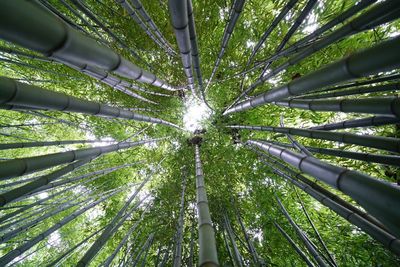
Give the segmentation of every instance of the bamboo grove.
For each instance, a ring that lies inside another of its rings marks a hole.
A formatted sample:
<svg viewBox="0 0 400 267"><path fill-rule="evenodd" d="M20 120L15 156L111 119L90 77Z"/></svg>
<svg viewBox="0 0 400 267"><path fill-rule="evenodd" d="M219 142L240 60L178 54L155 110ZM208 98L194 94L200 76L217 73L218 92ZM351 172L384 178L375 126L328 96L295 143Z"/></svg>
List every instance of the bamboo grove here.
<svg viewBox="0 0 400 267"><path fill-rule="evenodd" d="M400 266L400 102L398 94L400 79L400 2L396 0L253 0L212 1L174 0L2 0L0 4L0 266L312 266Z"/></svg>

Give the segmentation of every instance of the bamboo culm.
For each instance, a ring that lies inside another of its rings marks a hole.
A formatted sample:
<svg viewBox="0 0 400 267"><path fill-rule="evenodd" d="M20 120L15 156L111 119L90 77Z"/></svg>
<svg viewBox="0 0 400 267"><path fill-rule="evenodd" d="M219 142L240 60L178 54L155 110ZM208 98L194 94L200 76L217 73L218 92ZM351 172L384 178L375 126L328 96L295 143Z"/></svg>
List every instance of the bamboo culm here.
<svg viewBox="0 0 400 267"><path fill-rule="evenodd" d="M246 129L251 130L272 132L279 133L290 134L296 136L302 136L308 138L340 142L348 144L352 144L385 150L398 153L400 152L400 139L380 136L360 135L347 133L337 132L333 132L318 130L283 127L256 126L231 125L226 128L241 129Z"/></svg>
<svg viewBox="0 0 400 267"><path fill-rule="evenodd" d="M199 251L199 267L210 266L219 266L217 254L215 237L214 230L211 219L205 185L203 174L202 166L200 156L200 151L198 143L195 147L195 155L196 177L196 189L197 201L198 219Z"/></svg>
<svg viewBox="0 0 400 267"><path fill-rule="evenodd" d="M400 240L370 220L366 220L370 217L365 216L359 211L357 212L353 209L349 209L346 207L353 207L349 203L344 201L334 195L331 197L332 194L326 190L318 190L319 186L312 185L303 183L303 180L300 181L274 167L268 163L263 162L268 166L270 166L275 173L281 177L289 181L325 206L349 222L355 225L397 255L400 255ZM296 175L297 179L302 175ZM330 193L325 195L323 192ZM342 202L345 205L341 205ZM336 201L341 200L341 202Z"/></svg>
<svg viewBox="0 0 400 267"><path fill-rule="evenodd" d="M99 68L108 71L112 71L119 75L124 77L153 85L165 89L172 89L172 87L154 75L138 67L110 49L100 44L72 28L49 12L28 1L24 1L20 3L10 2L1 2L1 19L0 24L2 33L0 37L8 41L14 42L29 49L48 55L52 58L66 62L70 61ZM14 20L14 16L25 18L19 22ZM30 27L23 27L22 22L30 25ZM41 17L40 21L35 18Z"/></svg>
<svg viewBox="0 0 400 267"><path fill-rule="evenodd" d="M388 116L393 116L399 119L400 117L400 98L396 97L371 97L367 98L345 99L329 99L325 100L303 99L295 99L276 101L271 103L281 106L301 109L315 111L342 112L347 113L353 113L374 114Z"/></svg>
<svg viewBox="0 0 400 267"><path fill-rule="evenodd" d="M224 33L221 42L221 47L215 63L210 77L208 81L205 90L206 92L212 80L215 75L224 55L228 45L228 43L231 37L235 26L239 18L246 0L234 0L233 4L231 8L230 13L229 20L224 30Z"/></svg>
<svg viewBox="0 0 400 267"><path fill-rule="evenodd" d="M309 241L308 238L305 233L293 220L283 205L278 197L276 197L278 203L282 212L285 216L296 232L299 237L303 242L307 249L316 261L320 267L326 267L328 266L324 260L315 248Z"/></svg>
<svg viewBox="0 0 400 267"><path fill-rule="evenodd" d="M316 90L321 87L330 85L347 80L361 77L376 72L387 70L392 65L392 69L397 68L396 59L391 60L389 55L392 55L394 51L398 48L398 44L386 47L393 41L389 40L375 46L374 47L355 54L343 60L328 66L311 74L304 76L288 84L296 86L298 80L302 81L307 77L306 83L317 87L309 90L310 91ZM398 15L399 3L395 0L388 0L375 6L366 12L340 28L331 33L302 51L265 75L240 94L225 112L240 104L236 105L243 96L247 95L264 82L285 69L299 62L303 59L316 52L345 37L380 25L395 19ZM276 96L282 99L291 95L291 94L284 96L280 94ZM279 87L269 92L269 96L277 91ZM393 51L384 51L390 47ZM336 65L342 65L341 69ZM315 81L312 84L310 78ZM354 63L348 66L347 63ZM372 65L370 68L365 65ZM357 62L361 60L366 62ZM277 98L270 101L278 100ZM321 75L325 76L322 79ZM368 54L372 55L370 58Z"/></svg>
<svg viewBox="0 0 400 267"><path fill-rule="evenodd" d="M173 262L173 267L179 267L181 266L182 256L182 247L184 232L184 220L185 200L186 179L186 169L185 169L182 174L182 190L180 204L180 210L179 214L177 230L177 234L175 250Z"/></svg>
<svg viewBox="0 0 400 267"><path fill-rule="evenodd" d="M276 49L274 54L278 53L282 50L289 40L297 30L312 10L317 2L317 0L308 0L306 4L286 34L281 42ZM264 67L260 76L260 78L264 75L273 61L269 61Z"/></svg>
<svg viewBox="0 0 400 267"><path fill-rule="evenodd" d="M130 197L124 205L113 219L107 226L102 233L86 252L82 257L77 264L77 266L87 266L90 262L101 249L108 240L118 229L122 224L128 217L130 213L135 211L139 206L145 198L144 198L139 202L131 208L131 212L127 212L125 215L123 215L127 210L132 202L136 197L145 184L150 180L150 177L146 177L140 185Z"/></svg>
<svg viewBox="0 0 400 267"><path fill-rule="evenodd" d="M400 229L398 222L400 219L400 211L396 208L400 203L400 190L389 183L385 181L379 180L358 172L335 166L321 161L313 157L305 156L277 146L264 142L255 141L249 140L247 143L255 146L295 167L308 174L351 197L361 205L366 210L380 221L396 236L400 236ZM371 196L377 196L372 199Z"/></svg>
<svg viewBox="0 0 400 267"><path fill-rule="evenodd" d="M141 145L161 140L159 139L151 139L142 141L121 143L105 146L74 150L32 157L15 159L6 161L0 162L0 179L3 180L27 174L52 167L62 164L69 163L79 160L90 158L94 158L106 153L114 152L115 151Z"/></svg>
<svg viewBox="0 0 400 267"><path fill-rule="evenodd" d="M1 91L0 96L0 103L3 109L11 109L13 105L25 107L25 109L59 110L69 112L74 112L112 118L117 118L130 119L140 121L144 121L152 123L162 124L179 128L178 126L169 122L156 118L149 117L144 115L131 112L127 110L85 100L55 92L31 85L20 83L8 78L0 77L0 87Z"/></svg>
<svg viewBox="0 0 400 267"><path fill-rule="evenodd" d="M274 224L278 230L289 243L293 248L296 252L304 261L309 267L314 267L314 265L306 255L301 249L293 240L284 230L278 223L274 221Z"/></svg>
<svg viewBox="0 0 400 267"><path fill-rule="evenodd" d="M188 1L186 0L179 1L169 0L168 2L170 15L172 24L174 31L180 54L184 72L187 78L189 87L194 97L198 96L197 95L194 86L194 80L192 68L191 45L190 39L189 26Z"/></svg>
<svg viewBox="0 0 400 267"><path fill-rule="evenodd" d="M59 146L73 144L77 144L94 143L103 142L100 140L65 140L61 141L51 141L33 142L13 143L0 144L0 150L12 149L21 148L40 147L47 146Z"/></svg>
<svg viewBox="0 0 400 267"><path fill-rule="evenodd" d="M400 123L400 119L388 116L374 116L370 117L360 119L348 120L347 120L335 123L326 124L313 127L309 128L315 130L328 130L326 131L333 130L342 129L353 128L362 127L379 126L391 124L396 124Z"/></svg>
<svg viewBox="0 0 400 267"><path fill-rule="evenodd" d="M59 229L83 213L109 198L119 191L116 191L103 197L98 200L93 202L86 206L80 209L75 211L69 215L65 217L60 221L35 237L26 242L20 246L10 251L6 254L0 258L0 265L3 266L15 259L17 257L21 255L25 252L44 239L52 233Z"/></svg>

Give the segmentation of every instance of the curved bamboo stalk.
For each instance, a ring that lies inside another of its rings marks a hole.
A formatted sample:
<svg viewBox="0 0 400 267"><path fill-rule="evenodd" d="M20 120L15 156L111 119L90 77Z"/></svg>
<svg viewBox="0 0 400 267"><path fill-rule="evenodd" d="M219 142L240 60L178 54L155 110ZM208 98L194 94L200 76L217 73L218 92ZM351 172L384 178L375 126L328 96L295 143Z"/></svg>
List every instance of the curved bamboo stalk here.
<svg viewBox="0 0 400 267"><path fill-rule="evenodd" d="M373 114L389 116L393 116L399 119L400 117L400 98L396 97L370 97L366 98L346 99L331 99L325 100L303 99L296 99L282 100L271 102L275 105L293 108L297 108L306 110L319 111L328 111L332 112L335 111L347 113L356 113Z"/></svg>
<svg viewBox="0 0 400 267"><path fill-rule="evenodd" d="M3 77L0 77L0 90L1 88L0 100L1 108L5 108L8 106L21 105L29 109L31 108L49 110L57 110L82 113L106 117L130 119L155 123L162 124L178 128L180 127L163 120L131 112L130 111L77 98L60 93L49 91L35 86L17 82L11 79Z"/></svg>
<svg viewBox="0 0 400 267"><path fill-rule="evenodd" d="M46 62L52 62L50 63L57 62L57 61L44 57L35 55L21 51L6 47L0 47L0 52L9 54L23 57L27 58L41 61Z"/></svg>
<svg viewBox="0 0 400 267"><path fill-rule="evenodd" d="M347 133L337 132L332 132L317 130L303 129L284 127L256 126L246 126L235 125L231 126L225 126L229 128L240 129L246 129L260 131L276 132L309 138L324 140L335 141L349 144L353 144L368 147L380 149L395 152L400 153L400 139L387 137L378 136L360 135Z"/></svg>
<svg viewBox="0 0 400 267"><path fill-rule="evenodd" d="M0 26L3 33L2 38L38 52L48 55L57 60L64 62L72 61L83 65L87 65L114 72L124 77L146 83L169 90L174 90L172 87L154 75L138 67L121 56L109 48L97 43L94 39L89 38L76 30L67 26L64 22L38 6L27 1L17 3L13 2L1 2L1 14ZM31 27L22 27L12 19L14 16L24 18L23 23L29 24ZM39 16L42 20L36 20ZM24 12L29 9L31 12Z"/></svg>
<svg viewBox="0 0 400 267"><path fill-rule="evenodd" d="M115 191L86 206L82 208L75 211L69 215L65 217L60 221L35 237L26 242L20 246L10 251L6 254L0 258L0 266L4 266L25 252L44 239L52 233L59 229L74 219L88 210L94 207L119 192L120 191Z"/></svg>
<svg viewBox="0 0 400 267"><path fill-rule="evenodd" d="M361 118L363 119L346 120L341 122L321 125L309 128L315 130L333 130L351 128L363 127L374 126L379 126L391 124L395 124L400 123L400 119L391 117L389 116L371 116L373 117Z"/></svg>
<svg viewBox="0 0 400 267"><path fill-rule="evenodd" d="M197 206L198 214L199 255L199 266L202 267L208 266L210 267L215 266L219 266L217 254L215 236L210 214L209 209L207 196L205 186L201 161L200 156L200 152L199 145L196 143L195 150L196 181Z"/></svg>
<svg viewBox="0 0 400 267"><path fill-rule="evenodd" d="M255 71L255 69L267 64L284 56L288 56L295 52L295 53L299 52L306 47L312 44L315 39L325 32L331 29L335 26L343 22L354 15L377 1L378 0L360 0L357 4L352 6L348 9L324 25L308 35L304 37L287 48L280 51L280 52L273 55L263 60L250 69Z"/></svg>
<svg viewBox="0 0 400 267"><path fill-rule="evenodd" d="M237 104L243 96L247 95L260 85L269 79L282 71L288 67L293 65L299 62L303 59L316 52L345 37L370 29L397 18L398 16L399 3L395 0L388 0L375 6L366 12L345 25L319 40L300 52L290 59L259 79L237 97L229 107L227 110L229 110ZM372 60L365 64L373 64L375 60L377 65L386 61L390 62L387 55L393 53L389 51L384 58L386 46L386 45L392 41L386 41L374 47L361 52L361 57L358 56L360 53L350 56L341 63L362 60L364 56ZM379 67L376 71L372 69L368 71L368 68L365 69L366 73L359 73L357 72L364 69L352 69L357 66L349 66L347 70L345 65L341 71L332 76L333 70L328 67L335 67L334 63L320 70L323 71L329 69L328 73L332 75L324 75L332 81L326 84L322 84L317 86L325 86L351 79L352 78L358 78L374 72L379 72ZM368 57L369 53L377 57L373 59ZM297 80L301 80L311 75L307 75ZM380 68L384 69L385 65L381 65ZM375 55L380 51L382 55ZM282 96L281 99L290 96ZM311 90L315 90L319 88L314 88ZM359 64L357 61L354 65ZM312 86L316 85L314 82ZM382 56L384 59L381 61Z"/></svg>
<svg viewBox="0 0 400 267"><path fill-rule="evenodd" d="M391 231L398 237L400 234L400 229L398 222L400 219L400 211L396 208L400 203L400 190L389 183L385 181L378 180L367 175L323 162L313 157L306 156L272 145L268 143L249 140L248 144L257 146L259 148L295 167L332 187L337 189L353 198L355 200L372 215L380 221ZM372 199L371 196L377 196Z"/></svg>
<svg viewBox="0 0 400 267"><path fill-rule="evenodd" d="M191 54L192 58L193 68L196 74L199 90L199 95L206 105L211 109L206 98L203 86L203 80L201 71L200 66L200 58L198 48L195 23L193 12L192 0L187 0L188 14L188 20L189 34L191 46Z"/></svg>
<svg viewBox="0 0 400 267"><path fill-rule="evenodd" d="M354 95L370 93L384 92L388 92L392 91L394 92L400 90L400 83L395 83L389 84L374 86L364 87L360 87L341 91L337 91L329 93L314 95L307 95L301 98L317 99L335 97Z"/></svg>
<svg viewBox="0 0 400 267"><path fill-rule="evenodd" d="M276 227L283 236L286 239L296 252L304 261L309 267L314 267L314 264L310 261L306 255L297 245L292 239L283 229L275 220L274 222L273 222Z"/></svg>
<svg viewBox="0 0 400 267"><path fill-rule="evenodd" d="M0 150L14 149L21 148L39 147L46 146L56 146L73 144L77 144L96 143L103 142L105 141L97 140L65 140L61 141L52 141L32 142L12 143L10 143L0 144Z"/></svg>
<svg viewBox="0 0 400 267"><path fill-rule="evenodd" d="M234 0L234 2L231 8L229 20L225 28L223 36L221 42L221 47L215 63L210 77L207 82L205 89L206 92L212 80L221 62L231 36L233 32L235 26L242 11L245 3L245 0Z"/></svg>
<svg viewBox="0 0 400 267"><path fill-rule="evenodd" d="M301 96L296 96L293 98L307 98L309 94L321 93L335 91L343 89L347 89L360 86L369 85L391 81L395 81L397 82L400 78L400 74L393 74L389 75L380 75L373 77L368 77L370 78L362 81L359 81L351 82L331 87L325 88L321 90L314 91Z"/></svg>
<svg viewBox="0 0 400 267"><path fill-rule="evenodd" d="M232 245L233 249L235 262L237 266L241 267L243 266L243 262L242 257L237 246L231 225L227 215L226 212L225 212L223 216L224 218L224 222L225 228Z"/></svg>
<svg viewBox="0 0 400 267"><path fill-rule="evenodd" d="M176 39L178 45L184 72L187 78L189 87L194 97L198 97L197 96L194 86L194 80L192 68L191 45L190 40L189 25L188 2L184 0L180 1L170 0L168 2L170 15L173 28L175 33Z"/></svg>

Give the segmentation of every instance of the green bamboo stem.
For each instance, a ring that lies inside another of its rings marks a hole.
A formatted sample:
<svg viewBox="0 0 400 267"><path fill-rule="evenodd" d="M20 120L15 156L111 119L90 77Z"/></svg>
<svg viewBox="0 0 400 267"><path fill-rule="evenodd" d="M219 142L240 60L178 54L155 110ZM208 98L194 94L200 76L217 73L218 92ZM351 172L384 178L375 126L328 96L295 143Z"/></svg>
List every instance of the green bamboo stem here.
<svg viewBox="0 0 400 267"><path fill-rule="evenodd" d="M282 50L289 40L297 30L303 22L305 19L310 13L314 7L317 2L317 0L308 0L306 4L286 34L283 39L278 46L275 51L275 54L277 54ZM268 69L269 67L273 62L273 60L269 61L264 67L260 76L260 78L262 78Z"/></svg>
<svg viewBox="0 0 400 267"><path fill-rule="evenodd" d="M168 3L172 26L173 26L180 54L184 72L187 78L188 84L193 96L196 97L197 95L194 86L194 80L192 68L191 45L190 40L189 25L188 2L184 0L181 1L169 0Z"/></svg>
<svg viewBox="0 0 400 267"><path fill-rule="evenodd" d="M277 146L264 142L248 140L247 144L254 145L275 157L282 159L282 160L308 174L351 197L373 216L383 223L395 236L400 236L400 229L398 222L400 219L400 211L396 208L400 203L400 189L392 186L389 182L376 179L364 174L323 162L313 157L305 156Z"/></svg>
<svg viewBox="0 0 400 267"><path fill-rule="evenodd" d="M288 167L280 161L276 160L270 156L259 151L252 147L248 147L253 151L262 157L262 162L266 165L270 167L277 174L282 177L286 179L286 178L296 186L301 183L311 188L320 194L330 199L341 206L355 214L356 214L377 227L385 231L389 230L380 222L375 218L354 206L350 203L344 200L330 191L321 186L317 183L310 180L304 176L303 176L301 172L297 172L292 169ZM300 188L303 190L304 186Z"/></svg>
<svg viewBox="0 0 400 267"><path fill-rule="evenodd" d="M143 181L140 185L130 197L126 202L124 206L120 209L116 216L113 219L107 226L102 233L86 252L78 262L76 266L84 266L88 265L91 261L102 248L109 239L118 229L122 224L129 216L130 212L123 215L128 209L130 205L147 182L150 180L151 176L150 176L143 180ZM144 199L144 198L130 210L135 211Z"/></svg>
<svg viewBox="0 0 400 267"><path fill-rule="evenodd" d="M195 150L196 181L197 208L198 212L198 219L199 251L199 258L198 263L200 267L209 266L219 266L217 254L215 236L214 231L209 210L208 202L203 174L202 166L200 156L200 152L199 145L196 143Z"/></svg>
<svg viewBox="0 0 400 267"><path fill-rule="evenodd" d="M57 266L58 263L62 260L68 255L73 252L79 247L84 244L105 228L103 227L98 230L95 231L91 234L75 245L62 254L46 266L47 267L52 267Z"/></svg>
<svg viewBox="0 0 400 267"><path fill-rule="evenodd" d="M374 114L388 116L393 116L399 119L400 117L400 98L396 97L371 97L367 98L343 99L313 100L315 99L298 99L282 100L271 102L275 105L293 108L297 108L306 110L319 111L339 112L350 113L355 113Z"/></svg>
<svg viewBox="0 0 400 267"><path fill-rule="evenodd" d="M352 224L358 227L377 241L397 255L400 255L400 240L374 222L374 220L371 220L360 211L356 209L351 205L349 203L342 200L328 191L322 188L323 190L317 189L320 187L316 184L314 185L310 183L303 183L303 179L297 179L303 176L299 175L296 175L296 179L290 175L286 174L269 163L263 162L268 166L279 176L287 180L305 192L325 206Z"/></svg>
<svg viewBox="0 0 400 267"><path fill-rule="evenodd" d="M323 90L314 91L310 93L306 93L305 95L301 96L297 96L294 98L307 98L309 94L313 94L318 93L335 91L345 89L349 89L355 87L363 86L367 85L371 86L372 84L381 83L392 81L396 81L397 82L400 78L400 74L391 74L389 75L379 75L375 77L371 77L367 80L351 82L340 85L335 86L322 89Z"/></svg>
<svg viewBox="0 0 400 267"><path fill-rule="evenodd" d="M327 260L331 261L327 263L332 266L337 266L337 264L332 254L327 247L319 232L316 227L307 211L307 210L299 194L298 193L296 188L294 186L294 190L298 199L298 200L301 205L303 211L315 234L316 235L319 242L322 246L329 259Z"/></svg>
<svg viewBox="0 0 400 267"><path fill-rule="evenodd" d="M75 211L58 222L46 230L42 232L35 237L24 243L18 247L10 251L6 254L0 258L0 266L4 266L22 254L47 237L52 233L59 229L74 219L88 210L94 207L117 193L119 192L117 191L107 195L94 202Z"/></svg>
<svg viewBox="0 0 400 267"><path fill-rule="evenodd" d="M302 136L308 138L324 140L331 141L335 141L348 144L353 144L368 147L385 150L398 153L400 152L400 140L396 138L384 137L379 136L361 135L347 133L337 132L331 132L318 130L304 129L285 127L257 126L229 125L231 126L226 126L227 128L240 129L246 129L251 130L272 132L279 133L289 134L297 136Z"/></svg>
<svg viewBox="0 0 400 267"><path fill-rule="evenodd" d="M369 162L377 163L386 165L399 166L400 168L400 156L394 155L383 155L367 153L349 151L345 151L341 149L331 149L315 147L305 146L308 150L314 153L329 155L345 158L353 159L362 161ZM279 146L291 148L292 146L288 144L277 142L270 142Z"/></svg>
<svg viewBox="0 0 400 267"><path fill-rule="evenodd" d="M187 174L186 173L186 169L185 169L182 174L182 190L180 204L180 209L177 228L177 234L176 243L173 261L173 267L181 267L182 257L183 240L184 234L184 220L185 200L186 178Z"/></svg>
<svg viewBox="0 0 400 267"><path fill-rule="evenodd" d="M308 238L305 233L293 220L278 197L276 195L276 198L282 212L285 216L299 237L303 242L307 249L313 257L320 267L326 267L328 266L324 260L318 252L309 241Z"/></svg>
<svg viewBox="0 0 400 267"><path fill-rule="evenodd" d="M103 264L106 267L110 266L110 265L115 257L121 249L128 241L129 238L139 225L139 224L143 219L146 212L149 206L147 206L147 208L143 211L141 216L133 225L128 231L124 237L120 242L116 248L110 256L108 257L107 258Z"/></svg>
<svg viewBox="0 0 400 267"><path fill-rule="evenodd" d="M2 162L0 162L0 179L3 180L27 174L52 167L62 164L69 163L79 160L84 160L90 158L94 158L106 153L114 152L115 151L141 145L159 140L161 139L152 139L143 141L122 143L105 146L74 150L32 157L15 159Z"/></svg>
<svg viewBox="0 0 400 267"><path fill-rule="evenodd" d="M235 26L238 20L243 9L244 3L245 5L245 0L234 0L230 12L229 20L225 27L223 36L221 42L221 47L215 63L210 77L208 80L205 88L205 92L206 92L210 85L215 75L224 55L228 45L228 43L231 37Z"/></svg>
<svg viewBox="0 0 400 267"><path fill-rule="evenodd" d="M18 3L12 2L1 2L1 18L0 23L3 33L2 38L38 52L48 55L57 60L68 62L70 61L99 68L108 71L112 71L124 77L146 83L169 90L173 90L173 88L162 80L158 78L153 74L145 71L127 60L107 47L97 43L96 41L71 28L52 14L39 6L27 1ZM14 21L14 17L24 18L23 23L29 24L31 27L23 27L22 22ZM39 16L42 20L36 20ZM24 12L29 9L31 12Z"/></svg>
<svg viewBox="0 0 400 267"><path fill-rule="evenodd" d="M247 68L251 63L256 54L261 47L265 42L271 33L277 26L280 22L286 15L295 5L298 1L299 0L290 0L282 9L280 13L274 19L268 28L266 29L261 38L258 42L253 49L251 54L246 64L245 71Z"/></svg>
<svg viewBox="0 0 400 267"><path fill-rule="evenodd" d="M37 60L45 62L57 62L53 60L45 57L35 55L7 47L2 47L1 45L0 50L0 52L9 54L19 56L26 58Z"/></svg>
<svg viewBox="0 0 400 267"><path fill-rule="evenodd" d="M225 211L224 216L224 222L225 228L231 243L233 248L233 253L236 265L240 267L244 266L243 265L243 262L242 257L240 253L237 245L235 239L231 225L227 215Z"/></svg>
<svg viewBox="0 0 400 267"><path fill-rule="evenodd" d="M399 90L400 88L400 84L398 81L397 83L393 83L375 86L371 86L359 87L356 88L339 91L335 91L330 93L326 93L314 95L307 95L301 98L314 99L319 99L324 98L337 97L355 95L370 93L387 92L395 92Z"/></svg>
<svg viewBox="0 0 400 267"><path fill-rule="evenodd" d="M10 143L0 144L0 150L14 149L21 148L39 147L48 146L59 146L73 144L78 144L95 143L104 142L100 140L64 140L62 141L52 141L32 142L12 143Z"/></svg>
<svg viewBox="0 0 400 267"><path fill-rule="evenodd" d="M305 79L307 79L306 83L312 87L307 91L312 91L316 90L320 87L326 86L378 72L389 69L389 67L396 68L398 59L391 60L390 57L397 48L395 43L392 51L385 51L387 45L392 42L389 40L374 47L353 55L343 60L328 66L322 69L300 78L287 85L297 85ZM226 110L224 114L235 112L231 109L235 109L248 101L244 101L238 104L238 103L243 96L247 95L260 85L270 78L314 53L345 37L370 29L395 19L398 16L397 11L400 7L396 0L388 0L375 6L366 12L323 38L302 51L265 75L240 94ZM269 91L268 97L274 94L281 99L287 97L291 96L293 92L289 95L274 93L278 89L286 87L282 86ZM254 102L258 96L250 100ZM374 55L370 58L368 54ZM361 60L366 62L356 62ZM310 77L313 81L311 84ZM286 88L288 92L291 90ZM274 101L279 99L271 99ZM306 91L301 92L306 94Z"/></svg>
<svg viewBox="0 0 400 267"><path fill-rule="evenodd" d="M274 225L283 236L286 239L296 252L303 260L309 267L314 267L314 264L310 261L306 255L301 249L301 248L297 246L297 245L293 240L284 230L276 221L274 221Z"/></svg>
<svg viewBox="0 0 400 267"><path fill-rule="evenodd" d="M370 117L360 119L348 120L347 120L336 123L333 123L321 125L309 128L311 129L316 130L334 130L351 128L364 127L375 126L379 126L391 124L396 124L400 123L400 119L388 116L374 116Z"/></svg>
<svg viewBox="0 0 400 267"><path fill-rule="evenodd" d="M167 125L174 127L179 127L169 122L156 118L154 118L139 114L123 109L85 100L59 93L44 89L38 87L17 82L11 79L3 77L0 77L0 87L1 91L0 96L0 103L4 106L12 106L14 105L26 107L26 109L37 108L47 110L59 110L69 112L74 112L95 115L104 117L129 119Z"/></svg>

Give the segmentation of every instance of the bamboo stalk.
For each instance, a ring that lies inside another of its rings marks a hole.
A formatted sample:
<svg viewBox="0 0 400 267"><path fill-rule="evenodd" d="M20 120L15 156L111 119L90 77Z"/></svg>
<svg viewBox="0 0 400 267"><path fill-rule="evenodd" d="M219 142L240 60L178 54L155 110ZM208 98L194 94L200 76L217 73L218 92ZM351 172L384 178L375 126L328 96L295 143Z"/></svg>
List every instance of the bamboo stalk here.
<svg viewBox="0 0 400 267"><path fill-rule="evenodd" d="M199 145L196 143L195 150L196 181L197 208L198 214L199 255L199 259L198 262L200 267L209 266L219 266L217 254L215 236L210 214L209 209L207 196L205 186L201 161L200 156L200 152Z"/></svg>
<svg viewBox="0 0 400 267"><path fill-rule="evenodd" d="M396 208L400 203L400 192L399 188L394 187L388 182L376 179L364 174L323 162L313 157L306 156L272 145L268 143L249 140L247 144L254 145L263 150L308 174L351 197L355 200L372 215L380 221L396 236L400 236L400 229L398 222L400 219L400 211ZM370 196L377 196L372 198Z"/></svg>
<svg viewBox="0 0 400 267"><path fill-rule="evenodd" d="M400 98L396 97L371 97L367 98L343 99L313 100L315 99L298 99L282 100L271 102L275 105L293 108L297 108L306 110L319 111L339 112L350 113L355 113L374 114L388 116L393 116L399 119L400 117Z"/></svg>
<svg viewBox="0 0 400 267"><path fill-rule="evenodd" d="M82 113L105 117L131 119L141 121L162 124L174 127L179 127L169 122L156 118L154 118L139 114L123 109L77 98L60 93L50 91L38 87L17 82L11 79L3 77L0 77L0 89L2 90L0 96L0 104L2 104L2 108L15 105L24 107L27 109L35 108L47 110L57 110Z"/></svg>
<svg viewBox="0 0 400 267"><path fill-rule="evenodd" d="M1 30L4 32L3 37L7 40L36 51L47 55L51 55L51 58L65 62L70 61L99 68L108 71L112 71L121 76L131 79L146 83L169 90L173 90L172 87L154 75L138 67L107 47L97 43L96 41L69 27L62 21L49 12L30 2L26 1L18 3L13 2L1 2ZM19 27L17 23L12 19L14 16L24 18L23 23L27 23L31 27ZM38 16L42 20L36 20ZM28 13L24 10L31 10Z"/></svg>
<svg viewBox="0 0 400 267"><path fill-rule="evenodd" d="M340 28L327 35L320 40L314 43L290 59L259 79L248 88L240 94L226 110L224 114L231 113L234 108L248 101L237 104L243 96L247 95L264 82L282 71L288 67L293 65L299 62L303 59L316 52L345 37L370 29L395 19L398 15L399 3L395 0L388 0L375 6L366 12ZM298 80L303 81L305 77L313 76L314 83L307 81L307 84L318 87L309 90L315 90L319 87L330 85L347 80L362 77L374 72L380 72L380 68L386 69L390 66L389 62L394 65L393 68L397 68L395 62L400 60L395 59L391 62L389 55L393 55L392 51L385 51L386 45L392 42L389 40L362 52L351 56L335 64L331 64L324 68L311 74L302 77L293 82L297 84ZM365 57L369 59L368 63L364 63L366 69L360 68L357 61ZM349 63L354 60L354 66L346 65L347 61ZM341 71L336 64L343 65ZM280 99L290 96L279 95ZM268 95L270 95L277 90L271 90ZM394 44L393 51L398 50ZM372 54L373 58L368 57L368 54ZM367 65L372 65L370 70ZM381 64L386 61L387 65ZM318 79L321 84L317 83ZM326 77L326 80L321 77Z"/></svg>
<svg viewBox="0 0 400 267"><path fill-rule="evenodd" d="M333 130L351 128L364 127L375 126L379 126L391 124L396 124L400 123L400 119L391 117L389 116L374 116L370 117L360 119L348 120L347 120L336 123L333 123L321 125L309 128L315 130L328 130L326 131Z"/></svg>
<svg viewBox="0 0 400 267"><path fill-rule="evenodd" d="M222 60L224 54L227 47L235 26L243 9L244 3L245 5L245 0L234 0L232 7L231 7L229 20L225 27L223 36L221 42L221 47L215 63L210 77L207 82L205 89L205 93L209 87L212 80L215 75L218 68Z"/></svg>
<svg viewBox="0 0 400 267"><path fill-rule="evenodd" d="M400 153L400 140L396 138L384 137L380 136L360 135L347 133L337 132L331 132L319 130L306 129L302 129L286 127L255 126L231 125L225 127L229 128L238 129L246 129L251 130L273 132L280 133L289 134L297 136L302 136L308 138L340 142L348 144L353 144L368 147L380 149Z"/></svg>

